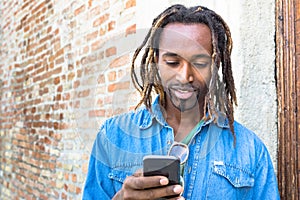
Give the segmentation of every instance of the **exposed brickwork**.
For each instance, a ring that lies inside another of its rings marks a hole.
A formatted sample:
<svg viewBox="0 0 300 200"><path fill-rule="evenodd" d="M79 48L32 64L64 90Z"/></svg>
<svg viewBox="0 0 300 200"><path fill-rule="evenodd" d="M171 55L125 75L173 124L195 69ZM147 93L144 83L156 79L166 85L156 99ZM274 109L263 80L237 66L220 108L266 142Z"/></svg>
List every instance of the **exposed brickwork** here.
<svg viewBox="0 0 300 200"><path fill-rule="evenodd" d="M124 50L124 45L120 41L136 32L135 19L135 0L120 0L82 1L29 0L25 1L0 1L0 8L0 115L0 199L80 199L87 169L92 142L101 123L106 118L132 107L124 97L124 91L131 86L127 78L131 49Z"/></svg>

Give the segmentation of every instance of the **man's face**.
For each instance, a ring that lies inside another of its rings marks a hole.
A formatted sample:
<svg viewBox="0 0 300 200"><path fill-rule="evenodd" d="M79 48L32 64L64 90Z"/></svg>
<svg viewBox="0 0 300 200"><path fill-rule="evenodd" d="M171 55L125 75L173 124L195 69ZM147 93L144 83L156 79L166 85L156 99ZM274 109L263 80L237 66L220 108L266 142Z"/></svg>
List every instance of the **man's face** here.
<svg viewBox="0 0 300 200"><path fill-rule="evenodd" d="M195 106L202 105L206 94L208 90L208 85L211 78L211 65L212 61L211 57L212 53L212 41L210 29L205 24L189 24L173 23L167 25L162 32L160 37L159 46L158 66L160 75L165 92L166 92L167 104L171 103L176 108L183 112L195 108Z"/></svg>

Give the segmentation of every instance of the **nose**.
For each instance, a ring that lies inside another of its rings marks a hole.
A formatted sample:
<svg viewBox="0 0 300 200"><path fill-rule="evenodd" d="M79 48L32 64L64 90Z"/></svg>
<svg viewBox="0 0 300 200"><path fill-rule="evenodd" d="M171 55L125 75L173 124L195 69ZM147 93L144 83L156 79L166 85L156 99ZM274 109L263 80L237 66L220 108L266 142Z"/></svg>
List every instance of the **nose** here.
<svg viewBox="0 0 300 200"><path fill-rule="evenodd" d="M179 81L183 84L190 83L194 81L194 78L193 71L192 67L190 63L186 61L184 61L181 66L180 69L180 70L177 76L178 81Z"/></svg>

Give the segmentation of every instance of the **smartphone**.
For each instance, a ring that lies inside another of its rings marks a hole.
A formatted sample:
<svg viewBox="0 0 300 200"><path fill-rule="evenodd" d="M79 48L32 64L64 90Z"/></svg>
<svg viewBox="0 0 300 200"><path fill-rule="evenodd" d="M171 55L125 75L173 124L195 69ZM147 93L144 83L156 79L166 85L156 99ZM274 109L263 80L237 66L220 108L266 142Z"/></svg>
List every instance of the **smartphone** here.
<svg viewBox="0 0 300 200"><path fill-rule="evenodd" d="M169 180L169 184L167 185L171 185L180 184L180 161L177 157L173 156L159 155L148 155L143 158L143 172L144 176L157 176L155 175L163 176L167 177ZM176 197L180 195L172 195L174 196L163 197L166 199Z"/></svg>

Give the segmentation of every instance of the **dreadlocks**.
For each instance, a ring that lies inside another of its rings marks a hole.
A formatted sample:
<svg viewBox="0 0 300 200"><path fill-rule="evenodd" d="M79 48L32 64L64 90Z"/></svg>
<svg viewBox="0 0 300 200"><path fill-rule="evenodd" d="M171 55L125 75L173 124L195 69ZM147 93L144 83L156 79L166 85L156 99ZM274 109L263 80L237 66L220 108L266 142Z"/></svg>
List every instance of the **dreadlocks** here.
<svg viewBox="0 0 300 200"><path fill-rule="evenodd" d="M159 38L163 28L170 23L178 23L189 24L202 23L206 25L210 28L212 37L212 48L213 48L211 69L212 75L211 79L205 99L204 106L204 116L211 118L213 115L218 117L218 111L225 112L229 122L230 128L235 139L233 126L234 118L233 113L234 111L233 104L237 105L234 82L231 66L231 59L232 41L230 31L227 25L221 17L213 11L205 7L198 6L189 8L187 8L182 5L173 5L167 9L156 18L153 20L152 27L147 34L140 47L137 48L133 56L131 67L131 75L134 85L141 95L141 99L137 107L143 104L149 109L151 109L152 93L153 92L160 95L160 105L165 106L166 102L164 91L155 61L155 57L159 54ZM140 66L140 74L141 80L138 79L137 73L135 67L136 60L143 48L145 53L142 56ZM222 71L222 76L220 79L218 72L221 65Z"/></svg>

